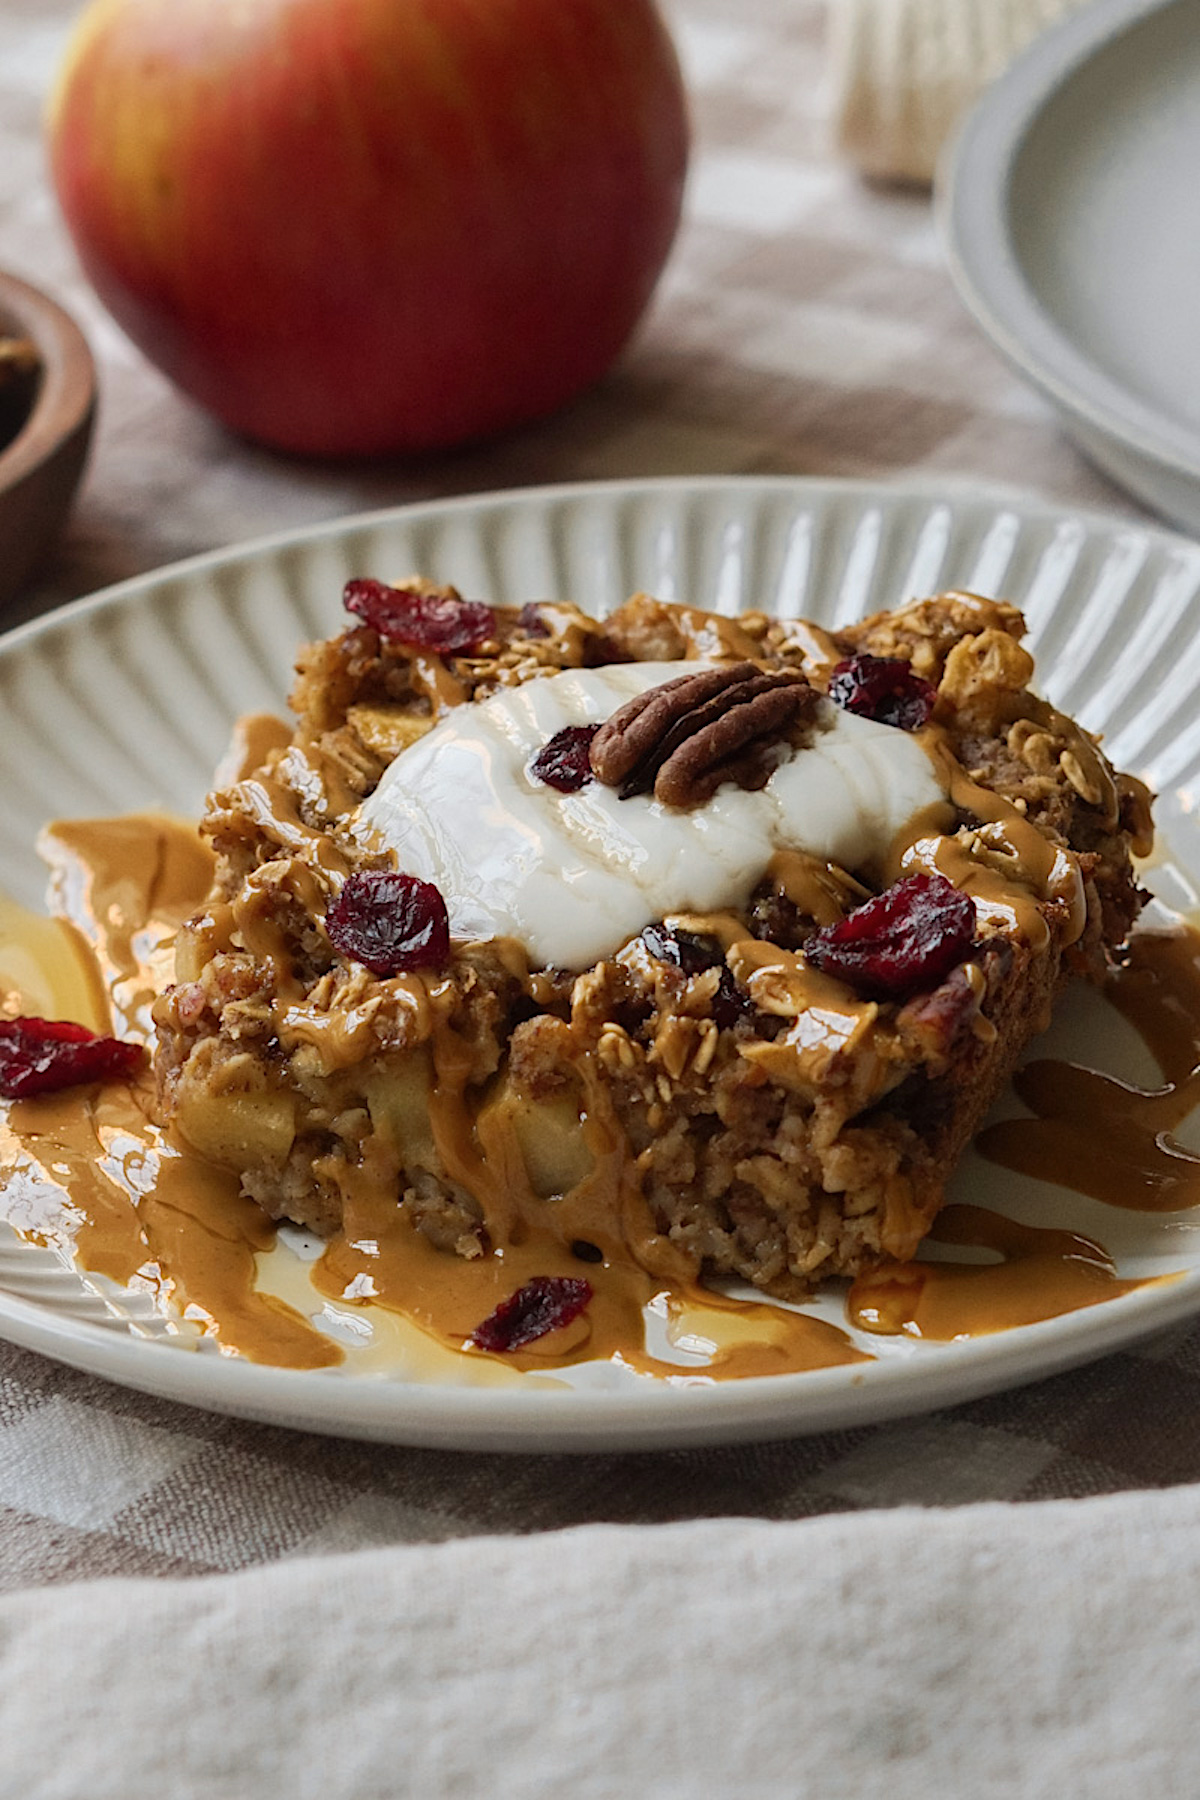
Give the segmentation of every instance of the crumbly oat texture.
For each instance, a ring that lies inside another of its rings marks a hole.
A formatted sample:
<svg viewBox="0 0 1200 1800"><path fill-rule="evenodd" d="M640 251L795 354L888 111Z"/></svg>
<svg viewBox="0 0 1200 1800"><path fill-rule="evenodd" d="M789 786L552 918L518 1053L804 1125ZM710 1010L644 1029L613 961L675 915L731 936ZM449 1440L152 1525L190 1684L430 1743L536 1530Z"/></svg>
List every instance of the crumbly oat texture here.
<svg viewBox="0 0 1200 1800"><path fill-rule="evenodd" d="M538 1228L660 1271L739 1275L780 1296L802 1296L821 1280L911 1255L938 1208L955 1160L1070 977L1101 978L1141 904L1130 853L1148 848L1148 799L1137 783L1113 774L1090 736L1033 694L1020 614L1002 603L948 593L833 633L751 612L734 621L639 596L602 622L558 602L495 613L493 634L466 653L446 657L387 640L365 623L303 651L292 701L298 718L292 741L210 800L203 825L219 860L216 890L177 944L177 983L156 1006L162 1108L203 1154L241 1171L245 1190L271 1214L331 1232L368 1196L385 1196L441 1249L471 1258ZM837 662L862 653L901 660L937 692L922 739L946 779L947 807L903 867L934 867L976 897L979 926L969 954L942 981L897 1000L866 997L808 965L803 946L879 890L878 873L778 857L739 916L655 922L609 958L583 970L536 969L516 942L456 943L443 969L380 978L335 951L323 922L348 873L391 864L360 846L349 827L390 761L447 710L564 668L622 661L706 661L801 673L822 693Z"/></svg>

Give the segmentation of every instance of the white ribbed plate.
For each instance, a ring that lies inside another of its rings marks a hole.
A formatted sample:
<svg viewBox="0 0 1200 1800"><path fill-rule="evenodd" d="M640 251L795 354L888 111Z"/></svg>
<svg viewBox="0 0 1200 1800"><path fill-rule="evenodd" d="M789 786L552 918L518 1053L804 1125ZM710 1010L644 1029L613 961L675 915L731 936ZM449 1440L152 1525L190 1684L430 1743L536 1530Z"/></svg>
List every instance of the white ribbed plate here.
<svg viewBox="0 0 1200 1800"><path fill-rule="evenodd" d="M1200 159L1200 0L1092 0L1035 37L1000 78L985 88L940 170L938 205L952 275L967 306L998 348L1054 404L1064 424L1094 461L1151 507L1192 530L1200 530L1200 364L1195 345L1196 296L1200 285L1200 233L1195 229L1197 164Z"/></svg>
<svg viewBox="0 0 1200 1800"><path fill-rule="evenodd" d="M341 586L350 575L423 572L502 605L558 596L603 612L638 588L728 613L750 606L833 624L952 585L1005 596L1025 609L1044 691L1105 736L1112 757L1156 786L1172 855L1157 875L1167 899L1192 905L1191 872L1200 872L1193 796L1200 792L1200 547L1151 527L1053 510L1006 495L787 479L601 483L401 508L193 560L85 600L0 641L0 838L3 886L24 904L39 905L45 882L32 842L46 819L159 806L194 814L237 715L282 704L297 643L338 628ZM956 1402L1072 1366L1191 1313L1200 1305L1200 1220L1119 1212L967 1158L956 1184L957 1196L1101 1238L1129 1276L1181 1271L1181 1279L1028 1328L950 1345L863 1338L876 1363L738 1383L676 1387L594 1371L576 1388L538 1382L480 1389L337 1371L314 1373L268 1368L166 1342L146 1304L64 1269L48 1254L0 1232L0 1335L99 1374L177 1400L307 1429L412 1444L503 1450L625 1448L782 1435L865 1422ZM1038 1053L1096 1055L1097 1036L1110 1035L1114 1073L1139 1074L1105 1008L1072 1010ZM831 1294L812 1309L841 1322L841 1296Z"/></svg>

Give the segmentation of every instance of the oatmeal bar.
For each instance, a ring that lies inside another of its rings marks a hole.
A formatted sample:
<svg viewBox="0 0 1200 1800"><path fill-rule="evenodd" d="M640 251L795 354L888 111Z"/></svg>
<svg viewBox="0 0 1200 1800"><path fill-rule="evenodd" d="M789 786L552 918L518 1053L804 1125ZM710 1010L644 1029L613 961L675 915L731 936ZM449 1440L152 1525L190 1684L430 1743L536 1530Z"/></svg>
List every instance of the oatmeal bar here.
<svg viewBox="0 0 1200 1800"><path fill-rule="evenodd" d="M473 1259L545 1231L590 1260L633 1260L652 1273L741 1276L785 1298L916 1250L959 1154L1071 977L1100 979L1141 904L1130 855L1149 849L1148 797L1137 782L1113 773L1091 736L1034 694L1020 615L1005 603L949 592L835 632L751 612L733 620L639 595L603 621L560 602L499 611L417 579L349 584L350 628L302 652L294 692L295 732L257 768L211 796L203 826L217 856L216 889L177 942L177 983L156 1005L158 1079L164 1112L203 1155L240 1171L245 1192L270 1213L327 1234L380 1194L394 1198L397 1219L449 1253Z"/></svg>

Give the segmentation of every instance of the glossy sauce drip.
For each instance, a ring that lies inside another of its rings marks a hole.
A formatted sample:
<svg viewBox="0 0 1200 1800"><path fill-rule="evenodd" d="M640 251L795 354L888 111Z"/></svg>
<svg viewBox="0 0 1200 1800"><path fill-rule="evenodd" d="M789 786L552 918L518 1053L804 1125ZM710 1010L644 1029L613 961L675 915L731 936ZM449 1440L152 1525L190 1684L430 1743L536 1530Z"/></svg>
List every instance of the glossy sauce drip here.
<svg viewBox="0 0 1200 1800"><path fill-rule="evenodd" d="M10 1104L0 1132L0 1159L5 1167L5 1207L10 1223L37 1242L72 1244L82 1267L124 1286L135 1286L173 1303L185 1320L210 1331L222 1347L259 1361L300 1368L324 1367L342 1360L340 1350L290 1307L255 1290L256 1256L269 1245L274 1232L259 1208L239 1195L238 1178L188 1154L147 1118L150 1095L114 1085Z"/></svg>
<svg viewBox="0 0 1200 1800"><path fill-rule="evenodd" d="M920 734L954 808L980 822L976 827L947 836L947 820L940 808L925 822L920 821L894 846L889 861L889 878L916 872L940 873L974 898L982 922L992 920L1003 930L1016 933L1039 952L1048 945L1050 933L1041 906L1054 902L1065 912L1062 942L1070 945L1080 937L1086 923L1086 903L1081 872L1075 855L1049 842L1008 799L974 782L954 756L943 731L931 725Z"/></svg>
<svg viewBox="0 0 1200 1800"><path fill-rule="evenodd" d="M685 638L685 654L689 659L732 660L754 659L761 654L761 645L735 618L701 611L685 606L671 607L674 622Z"/></svg>
<svg viewBox="0 0 1200 1800"><path fill-rule="evenodd" d="M1015 1076L1016 1091L1036 1117L1008 1120L986 1129L977 1141L981 1153L1003 1166L1080 1191L1111 1205L1137 1211L1170 1212L1200 1205L1200 1157L1180 1145L1171 1135L1200 1101L1200 936L1188 930L1137 934L1107 987L1107 998L1135 1027L1160 1065L1164 1086L1146 1090L1070 1062L1044 1059L1029 1063Z"/></svg>
<svg viewBox="0 0 1200 1800"><path fill-rule="evenodd" d="M394 1182L373 1179L369 1166L347 1188L345 1221L315 1267L313 1286L345 1310L369 1306L391 1310L451 1351L463 1352L473 1329L497 1304L534 1275L584 1274L595 1294L583 1318L502 1360L508 1368L548 1372L569 1362L611 1358L647 1375L678 1382L735 1379L867 1360L842 1330L822 1320L759 1302L738 1302L698 1287L680 1253L657 1236L605 1109L607 1094L588 1064L580 1072L589 1100L580 1119L594 1171L563 1204L556 1234L530 1227L545 1204L532 1193L518 1147L502 1115L472 1114L464 1091L465 1062L451 1030L432 1032L438 1079L430 1107L433 1130L450 1173L481 1194L503 1249L470 1262L434 1249L396 1205ZM71 1249L84 1269L154 1295L189 1326L249 1360L302 1369L340 1363L343 1349L285 1300L257 1288L259 1259L273 1246L277 1228L239 1189L237 1175L215 1166L155 1122L149 1079L139 1088L112 1083L10 1104L0 1114L3 1217L30 1241ZM212 861L191 827L166 818L147 817L57 825L49 833L60 901L70 907L77 926L46 921L9 904L0 916L0 969L5 975L7 1009L89 1018L95 1027L145 1032L148 996L164 978L164 943L207 898ZM645 1350L645 1312L664 1320L666 1344L681 1344L679 1362ZM579 1260L561 1239L570 1233L602 1244L600 1265ZM413 1008L435 1004L438 984L411 980ZM309 835L294 809L284 820L302 851Z"/></svg>
<svg viewBox="0 0 1200 1800"><path fill-rule="evenodd" d="M797 851L782 851L775 854L768 865L767 876L779 892L820 928L836 924L850 911L870 898L870 892L838 866Z"/></svg>
<svg viewBox="0 0 1200 1800"><path fill-rule="evenodd" d="M788 620L786 628L786 635L779 648L786 652L799 652L805 664L806 673L824 689L835 666L843 660L844 652L830 632L810 621Z"/></svg>
<svg viewBox="0 0 1200 1800"><path fill-rule="evenodd" d="M672 1381L741 1379L751 1375L791 1372L868 1360L840 1329L819 1319L762 1303L732 1301L688 1283L669 1290L628 1260L598 1264L581 1260L546 1232L490 1256L465 1261L435 1249L395 1205L377 1193L349 1209L344 1228L332 1239L312 1274L316 1288L338 1304L383 1306L409 1319L445 1347L481 1357L468 1343L473 1329L503 1300L536 1276L586 1277L594 1295L585 1312L569 1324L502 1358L508 1367L529 1373L585 1361L616 1360L642 1374ZM651 1354L645 1347L644 1310L653 1309L667 1322L667 1340L685 1350L703 1340L702 1360L690 1366Z"/></svg>
<svg viewBox="0 0 1200 1800"><path fill-rule="evenodd" d="M173 1301L182 1317L217 1337L222 1346L260 1361L317 1368L340 1360L341 1352L291 1308L255 1290L256 1258L274 1234L262 1211L240 1195L237 1178L193 1156L153 1122L149 1078L140 1085L104 1084L7 1104L0 1116L3 1215L14 1228L37 1243L72 1249L85 1269ZM59 904L69 908L73 922L55 928L8 905L1 916L0 969L34 976L16 998L25 1011L82 1018L95 1028L145 1036L150 996L163 979L170 937L207 892L213 863L192 828L163 816L147 815L112 821L96 820L51 826L45 838ZM87 971L77 994L74 983L79 968Z"/></svg>
<svg viewBox="0 0 1200 1800"><path fill-rule="evenodd" d="M544 642L546 654L546 665L552 669L583 666L595 642L593 623L572 604L552 601L536 602L536 614L548 636L545 640L534 639L528 653L536 660L542 660L541 649ZM515 617L521 618L518 609Z"/></svg>
<svg viewBox="0 0 1200 1800"><path fill-rule="evenodd" d="M880 1012L876 1002L855 997L845 984L814 969L802 955L757 939L744 938L731 946L726 957L734 976L760 1011L789 1020L788 1029L778 1038L745 1046L742 1054L771 1079L795 1088L820 1087L836 1057L851 1056L867 1042Z"/></svg>
<svg viewBox="0 0 1200 1800"><path fill-rule="evenodd" d="M291 725L274 714L266 713L245 714L236 722L227 747L214 772L212 786L215 792L233 785L264 765L272 755L284 751L292 742L293 732Z"/></svg>
<svg viewBox="0 0 1200 1800"><path fill-rule="evenodd" d="M273 1240L275 1229L259 1208L240 1194L238 1178L195 1155L154 1122L152 1086L147 1076L140 1085L103 1084L10 1103L0 1111L0 1203L7 1222L34 1242L74 1251L82 1268L170 1301L183 1320L249 1359L308 1369L340 1362L343 1352L291 1307L256 1291L257 1258ZM170 939L208 894L214 862L192 826L162 814L55 824L43 836L55 900L72 922L43 921L7 903L0 915L0 970L24 972L25 986L16 998L26 1011L81 1019L98 1029L147 1038L149 1001L169 977ZM79 1002L73 971L86 970Z"/></svg>
<svg viewBox="0 0 1200 1800"><path fill-rule="evenodd" d="M59 918L69 922L88 946L102 988L107 991L116 1032L148 1037L151 1025L149 1010L153 999L173 977L173 933L207 893L213 874L213 856L191 827L166 815L146 814L113 819L61 822L47 828L40 840L41 852L50 865L52 906Z"/></svg>
<svg viewBox="0 0 1200 1800"><path fill-rule="evenodd" d="M578 1122L591 1167L554 1206L555 1230L546 1230L547 1200L533 1189L512 1111L468 1092L469 1057L448 1023L448 984L414 976L384 984L432 1059L429 1124L442 1168L482 1202L496 1253L467 1261L433 1249L396 1204L395 1169L366 1167L345 1178L345 1223L315 1267L315 1286L340 1308L382 1307L413 1321L437 1343L459 1350L481 1319L532 1275L584 1273L596 1294L583 1318L505 1360L507 1367L548 1370L565 1363L607 1357L670 1380L735 1378L863 1360L846 1335L820 1320L761 1303L728 1300L698 1287L681 1255L655 1231L604 1082L590 1053L577 1057ZM24 1175L25 1231L50 1236L43 1214L54 1198L86 1266L162 1290L218 1341L256 1360L310 1366L338 1360L341 1352L292 1307L254 1290L255 1264L275 1235L259 1208L238 1197L236 1180L171 1139L148 1118L146 1097L107 1088L9 1108L5 1160ZM93 947L120 1021L145 1030L147 1001L167 976L167 941L180 922L206 902L211 864L191 829L156 819L53 829L60 901ZM819 1082L831 1055L870 1032L877 1009L806 966L802 958L746 937L738 920L694 921L722 939L734 973L761 1008L792 1020L796 1038L761 1045L775 1079ZM352 797L339 772L293 746L247 775L245 761L281 744L276 723L247 738L235 775L264 830L287 854L263 877L285 885L315 915L348 865L335 839L305 817L347 810ZM1002 829L996 840L947 851L944 837L931 854L964 858L953 874L1032 936L1045 929L1038 900L1066 900L1074 926L1073 863L1055 855L1019 814L946 765L953 804ZM325 1013L304 994L253 878L233 903L214 904L195 932L202 954L236 939L276 967L274 1021L281 1043L313 1042L328 1066L356 1061L367 1022L350 1007ZM1039 1306L1048 1304L1050 1265L1065 1269L1051 1311L1065 1311L1124 1288L1092 1293L1105 1253L1065 1234L1018 1253L1010 1232L1005 1253L1038 1271ZM843 902L824 871L792 860L771 869L780 888L833 914ZM657 1314L690 1367L644 1349L643 1315ZM971 1270L971 1292L993 1294L979 1330L1000 1329L999 1276ZM581 1262L569 1248L576 1238L597 1246L600 1263ZM950 1276L921 1273L922 1291L944 1292ZM721 654L745 654L746 647L719 632ZM919 832L903 849L919 863L926 841ZM9 1181L6 1203L19 1205L23 1184ZM444 690L430 695L435 708L461 697ZM513 974L524 976L524 958L512 947Z"/></svg>
<svg viewBox="0 0 1200 1800"><path fill-rule="evenodd" d="M445 710L463 704L469 697L469 688L449 668L441 656L417 652L411 656L410 666L413 683L418 693L424 696L429 702L434 720Z"/></svg>
<svg viewBox="0 0 1200 1800"><path fill-rule="evenodd" d="M1109 1300L1147 1284L1117 1278L1113 1261L1101 1245L1074 1232L1026 1226L984 1208L954 1204L942 1210L927 1235L934 1242L980 1249L999 1254L1000 1262L921 1261L884 1267L856 1279L846 1301L850 1323L869 1333L948 1341L1005 1331Z"/></svg>

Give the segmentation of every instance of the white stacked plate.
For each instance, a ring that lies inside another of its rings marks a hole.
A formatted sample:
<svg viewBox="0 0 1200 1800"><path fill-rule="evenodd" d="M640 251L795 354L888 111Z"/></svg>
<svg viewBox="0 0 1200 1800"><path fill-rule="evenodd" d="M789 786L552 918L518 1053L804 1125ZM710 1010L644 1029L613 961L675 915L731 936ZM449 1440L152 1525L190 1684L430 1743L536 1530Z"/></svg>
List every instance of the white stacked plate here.
<svg viewBox="0 0 1200 1800"><path fill-rule="evenodd" d="M1095 0L1039 37L982 97L960 134L939 182L939 210L954 277L966 304L999 349L1049 400L1089 456L1142 501L1192 530L1200 527L1200 0Z"/></svg>

